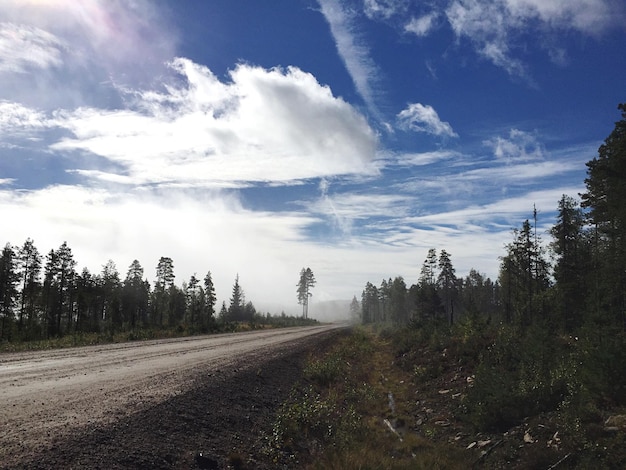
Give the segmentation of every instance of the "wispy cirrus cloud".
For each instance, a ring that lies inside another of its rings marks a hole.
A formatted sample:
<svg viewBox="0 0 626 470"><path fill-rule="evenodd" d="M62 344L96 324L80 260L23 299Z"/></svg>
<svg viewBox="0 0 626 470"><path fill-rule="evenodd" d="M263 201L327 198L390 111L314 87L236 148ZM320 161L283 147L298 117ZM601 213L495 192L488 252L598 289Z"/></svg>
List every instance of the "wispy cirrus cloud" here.
<svg viewBox="0 0 626 470"><path fill-rule="evenodd" d="M420 103L412 103L397 115L397 119L400 127L405 129L429 134L437 136L458 137L449 123L441 120L433 107L429 105L424 105Z"/></svg>
<svg viewBox="0 0 626 470"><path fill-rule="evenodd" d="M516 58L513 44L525 28L536 25L545 33L556 30L571 30L586 34L597 35L601 34L603 29L609 29L622 26L626 18L626 9L623 4L606 0L499 0L495 1L479 0L453 0L444 12L457 38L467 38L472 42L478 52L497 66L504 68L511 75L516 76L532 81L527 68L522 61Z"/></svg>
<svg viewBox="0 0 626 470"><path fill-rule="evenodd" d="M626 7L623 3L607 0L450 0L430 4L431 11L413 17L401 25L402 31L422 37L431 33L441 17L450 26L458 41L467 40L479 55L504 70L510 75L534 85L532 72L520 56L532 39L526 35L530 29L536 33L532 36L542 38L538 46L547 50L550 58L556 63L563 64L566 52L562 47L545 40L557 32L570 31L585 35L600 36L607 30L623 27L626 22ZM385 19L392 15L393 10L382 9L390 13Z"/></svg>
<svg viewBox="0 0 626 470"><path fill-rule="evenodd" d="M328 23L339 54L347 70L351 77L357 91L375 117L379 118L380 114L377 104L377 93L376 89L379 78L379 70L370 55L369 48L359 36L353 12L343 7L341 3L331 0L318 0L321 12ZM386 11L386 7L378 1L374 3L382 11ZM374 2L369 7L373 8Z"/></svg>
<svg viewBox="0 0 626 470"><path fill-rule="evenodd" d="M53 67L59 67L62 63L63 49L67 48L66 44L54 35L37 27L3 22L0 26L0 72L26 73L36 69L47 69Z"/></svg>

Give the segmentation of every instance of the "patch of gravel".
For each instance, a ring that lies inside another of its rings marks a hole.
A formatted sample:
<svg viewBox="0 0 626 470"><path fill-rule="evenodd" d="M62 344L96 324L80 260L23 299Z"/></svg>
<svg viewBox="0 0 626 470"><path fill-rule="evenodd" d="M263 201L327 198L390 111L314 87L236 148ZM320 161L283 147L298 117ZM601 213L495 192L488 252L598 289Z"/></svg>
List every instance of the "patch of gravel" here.
<svg viewBox="0 0 626 470"><path fill-rule="evenodd" d="M201 368L196 372L191 388L162 402L109 422L88 424L57 437L49 436L45 446L35 452L12 456L8 461L0 462L1 469L55 469L59 468L118 469L140 468L159 469L187 469L210 468L270 469L275 467L265 454L265 437L270 435L274 418L280 406L288 397L292 386L300 379L304 363L312 351L326 349L345 330L334 330L328 333L317 335L245 355L222 365L219 369Z"/></svg>

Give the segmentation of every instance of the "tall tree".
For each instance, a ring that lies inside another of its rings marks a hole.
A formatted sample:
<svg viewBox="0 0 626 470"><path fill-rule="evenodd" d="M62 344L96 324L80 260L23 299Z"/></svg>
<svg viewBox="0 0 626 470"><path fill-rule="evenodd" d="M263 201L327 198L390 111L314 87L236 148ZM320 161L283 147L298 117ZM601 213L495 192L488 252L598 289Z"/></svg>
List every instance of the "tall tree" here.
<svg viewBox="0 0 626 470"><path fill-rule="evenodd" d="M558 297L557 307L560 311L561 322L564 329L568 332L581 325L583 310L588 294L587 274L591 268L589 254L589 238L586 234L584 213L575 199L564 194L558 204L557 223L550 229L553 240L551 247L556 259L554 270L554 277L556 281L556 289Z"/></svg>
<svg viewBox="0 0 626 470"><path fill-rule="evenodd" d="M173 260L169 257L161 257L156 268L156 277L154 291L154 298L153 307L155 311L154 318L159 326L164 326L166 322L170 322L169 316L171 309L172 292L170 292L175 280Z"/></svg>
<svg viewBox="0 0 626 470"><path fill-rule="evenodd" d="M232 295L230 301L230 305L228 311L228 320L233 321L239 321L243 319L244 315L245 295L239 283L239 275L237 274L233 287L232 291Z"/></svg>
<svg viewBox="0 0 626 470"><path fill-rule="evenodd" d="M299 281L297 285L297 293L298 303L303 306L303 318L308 318L308 314L309 300L312 295L311 290L314 286L316 284L316 280L312 271L309 267L301 269Z"/></svg>
<svg viewBox="0 0 626 470"><path fill-rule="evenodd" d="M626 329L626 128L626 102L618 105L623 119L615 123L615 128L600 147L598 151L598 156L587 163L587 176L585 183L587 191L581 195L583 208L588 209L590 222L595 225L596 233L594 253L598 279L603 279L597 285L598 293L596 297L602 304L601 309L608 313L608 321L616 322Z"/></svg>
<svg viewBox="0 0 626 470"><path fill-rule="evenodd" d="M378 290L379 302L380 300L380 306L376 313L375 321L387 321L388 311L388 301L390 297L390 292L392 281L390 277L388 281L384 279L381 282L380 288Z"/></svg>
<svg viewBox="0 0 626 470"><path fill-rule="evenodd" d="M124 315L130 323L130 328L134 329L139 325L146 325L148 318L150 287L148 282L143 279L144 274L144 270L139 261L135 259L131 264L128 269L126 277L123 283L121 303Z"/></svg>
<svg viewBox="0 0 626 470"><path fill-rule="evenodd" d="M202 326L203 322L203 312L205 309L205 295L199 280L194 273L187 284L185 289L187 320L190 325L194 327Z"/></svg>
<svg viewBox="0 0 626 470"><path fill-rule="evenodd" d="M538 306L535 302L536 298L549 287L549 265L544 255L545 251L541 245L539 237L533 231L528 218L522 225L521 230L514 229L514 241L506 246L507 254L501 258L500 275L500 283L503 287L503 293L507 321L518 318L522 325L529 325L533 320L533 315Z"/></svg>
<svg viewBox="0 0 626 470"><path fill-rule="evenodd" d="M99 289L97 277L92 275L87 268L83 268L81 274L77 275L75 284L76 290L76 331L97 331L97 322L94 326L93 318L97 318L99 311Z"/></svg>
<svg viewBox="0 0 626 470"><path fill-rule="evenodd" d="M36 306L42 263L42 259L32 239L28 238L18 252L17 256L20 276L21 288L18 330L21 331L24 329L24 317L26 317L26 322L28 333L30 336L36 320Z"/></svg>
<svg viewBox="0 0 626 470"><path fill-rule="evenodd" d="M438 263L439 273L437 279L437 285L441 293L441 298L448 318L451 326L454 322L454 304L456 299L457 287L457 281L454 268L451 261L449 253L445 250L441 250Z"/></svg>
<svg viewBox="0 0 626 470"><path fill-rule="evenodd" d="M428 252L427 256L422 266L419 282L423 286L427 285L434 286L436 282L437 276L437 256L436 249L430 248Z"/></svg>
<svg viewBox="0 0 626 470"><path fill-rule="evenodd" d="M371 323L379 320L378 311L379 313L379 293L377 288L371 283L367 281L365 288L362 293L361 309L362 313L361 317L364 324Z"/></svg>
<svg viewBox="0 0 626 470"><path fill-rule="evenodd" d="M437 267L438 263L437 258L436 249L430 248L421 269L418 285L411 289L412 301L414 302L417 316L421 321L437 320L443 313L443 306L438 292L436 280L437 280Z"/></svg>
<svg viewBox="0 0 626 470"><path fill-rule="evenodd" d="M19 276L17 272L17 259L16 254L12 246L7 243L0 253L0 315L1 319L0 324L0 340L6 338L11 340L11 333L14 316L14 310L16 303L18 294L17 285L19 281Z"/></svg>
<svg viewBox="0 0 626 470"><path fill-rule="evenodd" d="M217 300L216 296L215 287L212 279L212 275L209 270L204 279L204 287L206 304L208 320L211 321L215 316L216 312L215 308Z"/></svg>
<svg viewBox="0 0 626 470"><path fill-rule="evenodd" d="M390 286L389 307L389 314L392 321L397 324L402 325L407 323L409 319L407 288L403 277L397 276L392 282Z"/></svg>
<svg viewBox="0 0 626 470"><path fill-rule="evenodd" d="M111 333L122 328L124 319L121 308L121 284L120 275L115 264L112 260L108 260L106 264L102 266L101 273L99 277L101 294L102 296L100 305L101 309L98 322L104 322Z"/></svg>

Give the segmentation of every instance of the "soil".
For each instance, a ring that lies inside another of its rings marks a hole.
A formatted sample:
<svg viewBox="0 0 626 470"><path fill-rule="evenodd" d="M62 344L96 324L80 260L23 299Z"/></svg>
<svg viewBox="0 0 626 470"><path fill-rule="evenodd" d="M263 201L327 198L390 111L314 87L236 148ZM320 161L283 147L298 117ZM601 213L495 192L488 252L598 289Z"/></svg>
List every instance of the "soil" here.
<svg viewBox="0 0 626 470"><path fill-rule="evenodd" d="M318 351L332 344L344 330L335 329L299 339L241 354L235 359L221 362L219 366L198 366L186 378L185 386L164 398L143 400L136 398L133 410L103 419L85 420L78 426L74 425L64 428L49 428L44 437L38 430L39 440L17 444L13 442L0 451L0 468L45 469L63 468L116 469L139 468L162 469L192 469L207 468L264 469L275 468L267 451L268 438L271 434L273 422L281 404L288 398L291 388L301 376L302 366L313 350ZM6 426L0 437L0 442L7 440L12 432ZM42 423L34 423L40 430Z"/></svg>

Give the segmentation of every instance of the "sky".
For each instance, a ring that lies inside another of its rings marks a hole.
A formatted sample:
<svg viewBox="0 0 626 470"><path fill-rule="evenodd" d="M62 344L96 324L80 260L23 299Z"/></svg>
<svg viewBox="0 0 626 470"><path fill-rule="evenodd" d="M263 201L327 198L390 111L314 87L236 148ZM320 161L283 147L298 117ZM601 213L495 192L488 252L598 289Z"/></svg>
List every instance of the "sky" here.
<svg viewBox="0 0 626 470"><path fill-rule="evenodd" d="M124 279L132 260L139 260L149 281L153 279L160 256L173 259L177 285L211 271L220 303L229 300L236 275L247 297L260 311L298 313L296 286L301 268L310 266L316 277L310 313L314 318L316 302L359 298L366 283L403 275L408 286L416 282L429 248L448 251L459 278L473 268L495 280L505 246L536 206L538 232L547 244L561 195L576 196L585 190L586 165L619 119L617 104L626 101L626 4L620 0L152 0L1 0L0 19L0 243L20 246L30 237L43 255L67 241L79 266L96 274L110 258Z"/></svg>

